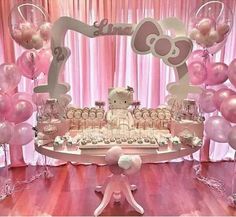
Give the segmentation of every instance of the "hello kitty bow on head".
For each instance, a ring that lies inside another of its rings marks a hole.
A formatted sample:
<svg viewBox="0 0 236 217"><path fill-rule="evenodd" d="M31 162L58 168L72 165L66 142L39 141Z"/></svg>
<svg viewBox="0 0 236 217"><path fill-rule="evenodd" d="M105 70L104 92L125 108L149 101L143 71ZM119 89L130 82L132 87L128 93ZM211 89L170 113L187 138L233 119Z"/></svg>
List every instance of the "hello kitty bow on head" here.
<svg viewBox="0 0 236 217"><path fill-rule="evenodd" d="M164 35L162 28L158 22L150 18L146 18L140 22L135 29L132 39L132 47L135 52L141 54L146 54L151 53L156 56L162 59L166 64L170 66L177 67L181 65L186 61L192 50L192 41L188 38L183 36L172 38L168 35Z"/></svg>

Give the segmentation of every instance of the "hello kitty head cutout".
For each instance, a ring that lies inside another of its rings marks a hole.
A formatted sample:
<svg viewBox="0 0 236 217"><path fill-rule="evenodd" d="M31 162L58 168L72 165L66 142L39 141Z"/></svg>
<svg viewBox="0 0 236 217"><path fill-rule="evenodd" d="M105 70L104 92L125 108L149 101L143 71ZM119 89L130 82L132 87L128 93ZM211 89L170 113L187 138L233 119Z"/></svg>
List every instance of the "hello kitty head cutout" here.
<svg viewBox="0 0 236 217"><path fill-rule="evenodd" d="M100 23L96 22L91 26L69 17L60 17L53 25L51 33L51 47L53 56L53 60L50 67L48 75L48 84L46 85L37 86L34 90L37 93L41 93L48 92L52 98L59 98L61 94L64 94L69 91L69 86L58 82L59 75L62 70L64 65L70 54L70 50L63 45L65 36L67 30L73 30L81 33L91 38L100 36L111 35L132 35L131 45L134 52L141 54L146 54L150 53L162 59L164 63L174 68L176 75L176 82L168 84L167 89L174 99L185 99L189 93L197 93L202 92L200 88L189 84L188 71L186 61L192 50L192 41L186 36L185 25L178 19L173 17L158 21L154 19L148 18L143 19L138 25L134 24L109 24L107 19L102 20ZM174 30L175 38L167 34L167 33Z"/></svg>
<svg viewBox="0 0 236 217"><path fill-rule="evenodd" d="M123 87L116 87L118 88L113 88L109 89L109 94L108 98L109 102L109 108L112 109L128 109L128 107L132 104L133 100L133 88L129 87L125 88Z"/></svg>

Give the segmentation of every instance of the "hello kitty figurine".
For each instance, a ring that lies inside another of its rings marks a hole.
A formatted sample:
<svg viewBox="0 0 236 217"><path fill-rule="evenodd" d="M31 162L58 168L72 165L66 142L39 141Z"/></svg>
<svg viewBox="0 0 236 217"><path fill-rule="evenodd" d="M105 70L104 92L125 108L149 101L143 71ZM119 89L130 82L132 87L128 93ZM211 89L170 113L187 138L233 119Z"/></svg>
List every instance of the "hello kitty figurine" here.
<svg viewBox="0 0 236 217"><path fill-rule="evenodd" d="M132 103L133 101L133 88L129 87L126 88L122 87L116 87L118 88L113 88L109 89L109 94L108 98L109 104L109 109L106 116L107 121L109 125L113 128L128 128L128 129L132 128L134 124L134 120L132 115L128 108Z"/></svg>

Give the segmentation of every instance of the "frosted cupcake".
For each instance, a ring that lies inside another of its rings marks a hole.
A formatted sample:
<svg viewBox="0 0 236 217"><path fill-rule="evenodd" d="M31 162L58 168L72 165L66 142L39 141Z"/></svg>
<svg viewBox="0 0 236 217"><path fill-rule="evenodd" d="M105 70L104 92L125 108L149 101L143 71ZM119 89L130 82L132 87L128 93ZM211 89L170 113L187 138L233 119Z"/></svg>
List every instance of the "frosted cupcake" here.
<svg viewBox="0 0 236 217"><path fill-rule="evenodd" d="M57 136L54 140L54 141L53 145L54 151L60 151L64 150L64 140L61 136Z"/></svg>
<svg viewBox="0 0 236 217"><path fill-rule="evenodd" d="M67 140L66 144L67 150L70 151L76 151L77 149L77 139L71 138L71 137Z"/></svg>

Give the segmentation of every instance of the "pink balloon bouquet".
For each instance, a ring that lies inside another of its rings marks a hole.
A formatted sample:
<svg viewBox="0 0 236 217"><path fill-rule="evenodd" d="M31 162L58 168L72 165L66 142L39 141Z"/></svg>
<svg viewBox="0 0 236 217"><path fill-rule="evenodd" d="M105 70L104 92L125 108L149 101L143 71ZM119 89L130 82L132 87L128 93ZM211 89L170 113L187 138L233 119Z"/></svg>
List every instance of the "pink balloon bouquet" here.
<svg viewBox="0 0 236 217"><path fill-rule="evenodd" d="M190 32L190 38L202 47L207 49L209 53L213 54L220 50L225 43L228 35L230 32L233 22L233 15L231 10L227 7L225 3L218 1L209 1L197 8L192 16L192 20L193 28Z"/></svg>
<svg viewBox="0 0 236 217"><path fill-rule="evenodd" d="M19 83L21 79L21 75L20 70L15 64L3 64L1 65L0 66L0 93L4 93L9 92L15 89Z"/></svg>
<svg viewBox="0 0 236 217"><path fill-rule="evenodd" d="M21 46L27 49L36 49L36 50L40 49L47 43L50 38L50 34L52 25L49 21L49 17L45 10L38 6L31 3L22 3L24 4L19 4L15 6L12 10L10 14L9 25L10 32L13 39Z"/></svg>
<svg viewBox="0 0 236 217"><path fill-rule="evenodd" d="M214 141L221 143L229 142L228 141L228 136L232 128L230 123L223 118L224 117L216 116L212 116L207 119L205 123L205 128L206 136Z"/></svg>

